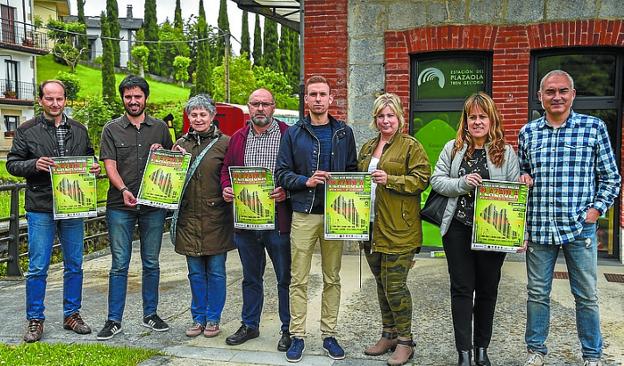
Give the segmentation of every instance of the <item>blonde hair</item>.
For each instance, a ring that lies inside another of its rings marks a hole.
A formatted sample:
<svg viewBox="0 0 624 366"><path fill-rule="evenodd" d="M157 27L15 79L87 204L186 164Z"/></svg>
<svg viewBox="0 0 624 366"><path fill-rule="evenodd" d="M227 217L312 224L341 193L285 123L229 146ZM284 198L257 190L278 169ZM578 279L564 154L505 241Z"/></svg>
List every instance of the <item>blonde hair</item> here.
<svg viewBox="0 0 624 366"><path fill-rule="evenodd" d="M394 112L398 119L399 124L397 132L402 132L405 124L405 120L403 112L403 107L399 97L395 94L391 93L385 93L376 98L373 105L372 121L370 124L370 129L378 130L376 119L377 115L386 107L388 107Z"/></svg>
<svg viewBox="0 0 624 366"><path fill-rule="evenodd" d="M452 152L453 156L462 148L464 144L467 144L466 156L471 157L474 152L475 148L473 140L468 130L468 117L474 107L479 107L488 116L490 123L490 127L487 136L486 143L490 144L488 150L489 158L495 166L501 167L504 162L505 145L504 138L504 133L502 127L502 118L494 102L490 96L483 92L478 92L468 97L465 102L459 125L453 150Z"/></svg>

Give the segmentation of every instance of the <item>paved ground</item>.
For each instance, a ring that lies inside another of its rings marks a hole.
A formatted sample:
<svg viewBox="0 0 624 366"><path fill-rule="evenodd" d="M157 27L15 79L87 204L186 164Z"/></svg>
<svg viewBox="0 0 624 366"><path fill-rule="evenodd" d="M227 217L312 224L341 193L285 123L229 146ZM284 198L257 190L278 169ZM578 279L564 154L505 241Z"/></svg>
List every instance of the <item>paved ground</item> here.
<svg viewBox="0 0 624 366"><path fill-rule="evenodd" d="M279 330L274 273L267 267L265 311L262 320L260 337L235 348L224 344L225 337L238 329L240 322L242 272L237 253L231 251L228 260L228 296L221 323L222 334L215 338L187 338L183 332L191 322L189 310L190 294L184 257L175 253L166 236L161 257L161 289L159 313L173 328L165 333L152 332L141 326L140 268L138 251L134 251L129 280L129 292L122 332L108 344L155 348L165 354L145 362L143 366L170 365L287 365L284 355L276 351ZM361 351L377 339L380 331L380 321L374 283L366 264L362 263L362 286L359 279L359 256L346 254L343 259L342 280L342 299L339 322L339 340L346 350L348 359L334 362L325 356L321 346L319 331L321 277L319 257L315 255L310 282L310 300L305 358L300 365L384 365L386 357L366 357ZM423 253L408 277L414 303L414 332L417 345L413 365L452 365L456 363L450 314L449 282L445 260L429 258ZM493 337L490 347L491 361L496 365L522 365L525 355L523 340L526 306L526 274L522 256L515 255L504 264ZM624 265L601 260L599 282L602 328L605 340L604 359L606 365L624 365L624 284L607 282L602 273L624 273ZM580 350L575 328L573 300L567 280L555 280L553 291L551 333L548 342L551 352L547 359L549 365L581 365ZM106 314L107 276L111 257L105 253L85 262L83 316L96 333L104 323ZM4 323L0 330L0 342L19 343L25 325L24 281L0 281L0 317ZM62 269L57 265L51 270L49 278L44 342L96 342L95 335L79 336L62 329ZM565 270L565 265L559 264L557 270Z"/></svg>

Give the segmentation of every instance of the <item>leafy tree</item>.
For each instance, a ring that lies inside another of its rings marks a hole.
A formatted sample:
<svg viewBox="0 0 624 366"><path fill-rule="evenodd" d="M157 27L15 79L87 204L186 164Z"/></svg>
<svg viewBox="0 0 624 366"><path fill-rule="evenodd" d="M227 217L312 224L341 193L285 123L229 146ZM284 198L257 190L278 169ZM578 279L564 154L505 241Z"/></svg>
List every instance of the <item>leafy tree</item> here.
<svg viewBox="0 0 624 366"><path fill-rule="evenodd" d="M290 53L291 45L291 39L288 28L282 25L281 29L281 33L279 41L279 57L279 70L286 75L288 75L290 71L291 67L291 51Z"/></svg>
<svg viewBox="0 0 624 366"><path fill-rule="evenodd" d="M288 32L291 38L290 46L291 60L291 67L290 71L287 75L289 79L290 83L293 88L293 91L299 91L300 67L300 58L299 37L299 33L296 32L289 29Z"/></svg>
<svg viewBox="0 0 624 366"><path fill-rule="evenodd" d="M75 47L77 37L86 32L86 27L84 24L77 22L66 23L62 21L50 19L47 24L49 38L55 41L55 44L52 50L53 55L56 62L70 66L70 72L74 73L78 62L83 52L85 52L86 48L79 49Z"/></svg>
<svg viewBox="0 0 624 366"><path fill-rule="evenodd" d="M102 74L102 97L109 105L113 105L115 101L115 79L113 54L114 50L112 45L112 41L108 39L110 28L107 21L102 21L101 26L103 51L102 60L102 66L101 70ZM107 19L103 11L101 17L102 20Z"/></svg>
<svg viewBox="0 0 624 366"><path fill-rule="evenodd" d="M137 68L137 72L141 77L145 77L145 70L148 68L149 50L146 46L142 45L137 45L132 48L131 53L133 61Z"/></svg>
<svg viewBox="0 0 624 366"><path fill-rule="evenodd" d="M225 42L224 33L230 33L228 16L227 11L227 0L220 0L220 3L218 19L218 27L219 35L217 39L217 46L215 55L215 65L221 65L225 54Z"/></svg>
<svg viewBox="0 0 624 366"><path fill-rule="evenodd" d="M117 0L106 0L106 5L107 19L109 30L109 37L113 38L111 41L113 49L114 65L118 67L120 66L120 25L118 17L118 7Z"/></svg>
<svg viewBox="0 0 624 366"><path fill-rule="evenodd" d="M143 28L146 45L150 50L148 63L150 72L159 75L160 73L160 55L158 41L158 29L156 9L156 0L145 0L144 9L144 19Z"/></svg>
<svg viewBox="0 0 624 366"><path fill-rule="evenodd" d="M66 72L60 71L55 75L56 79L62 81L65 86L65 90L66 98L71 102L75 101L80 90L80 79L73 73Z"/></svg>
<svg viewBox="0 0 624 366"><path fill-rule="evenodd" d="M280 58L278 46L278 42L277 23L267 18L265 18L264 27L264 37L263 60L262 66L269 67L275 71L279 71Z"/></svg>
<svg viewBox="0 0 624 366"><path fill-rule="evenodd" d="M240 55L246 54L248 59L250 56L250 39L248 21L248 13L247 11L243 11L242 19L241 42Z"/></svg>
<svg viewBox="0 0 624 366"><path fill-rule="evenodd" d="M159 31L160 49L162 58L161 61L161 75L169 77L173 75L175 72L173 65L173 61L176 56L182 56L189 57L189 48L186 42L186 38L182 30L174 27L172 25L167 19L160 27Z"/></svg>
<svg viewBox="0 0 624 366"><path fill-rule="evenodd" d="M256 88L265 88L271 91L275 100L277 108L290 109L298 110L298 97L294 96L292 88L286 75L280 72L277 72L266 67L259 66L261 67L254 67L253 71L256 82Z"/></svg>
<svg viewBox="0 0 624 366"><path fill-rule="evenodd" d="M230 63L230 102L237 104L246 104L249 95L256 87L255 77L252 68L251 61L240 56L231 58ZM214 67L212 74L212 81L213 89L211 95L216 100L225 101L225 82L224 65Z"/></svg>
<svg viewBox="0 0 624 366"><path fill-rule="evenodd" d="M207 41L208 35L208 26L206 22L205 12L203 2L203 0L200 0L199 5L199 15L197 23L197 36L200 40L197 46L195 78L195 87L193 91L194 94L206 93L210 94L211 89L210 80L211 71L209 42Z"/></svg>
<svg viewBox="0 0 624 366"><path fill-rule="evenodd" d="M86 0L77 0L77 16L78 22L85 25L85 31L82 35L78 37L77 47L79 50L83 48L87 48L88 46L88 42L86 34L86 20L84 12L84 7Z"/></svg>
<svg viewBox="0 0 624 366"><path fill-rule="evenodd" d="M260 24L260 19L257 13L255 17L254 38L253 52L252 54L254 62L254 66L261 66L263 63L263 56L262 52L263 48L262 41L262 36Z"/></svg>
<svg viewBox="0 0 624 366"><path fill-rule="evenodd" d="M115 113L114 109L99 96L87 96L81 105L74 107L73 116L76 120L80 121L86 124L94 147L98 150L102 129L105 124L112 119Z"/></svg>
<svg viewBox="0 0 624 366"><path fill-rule="evenodd" d="M182 87L184 87L184 83L189 77L188 68L191 62L190 58L183 56L176 56L173 62L173 66L175 70L174 76L176 80L180 82Z"/></svg>
<svg viewBox="0 0 624 366"><path fill-rule="evenodd" d="M174 22L173 24L175 29L180 31L183 32L184 23L183 21L181 9L180 0L176 0L176 4L174 16Z"/></svg>

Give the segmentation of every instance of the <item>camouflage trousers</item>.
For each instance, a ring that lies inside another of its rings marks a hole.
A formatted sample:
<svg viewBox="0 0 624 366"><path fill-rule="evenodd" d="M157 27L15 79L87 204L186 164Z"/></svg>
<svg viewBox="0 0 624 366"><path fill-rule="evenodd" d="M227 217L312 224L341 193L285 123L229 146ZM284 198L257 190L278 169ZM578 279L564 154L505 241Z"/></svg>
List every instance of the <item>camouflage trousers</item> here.
<svg viewBox="0 0 624 366"><path fill-rule="evenodd" d="M371 253L365 252L366 258L370 268L375 278L377 286L377 292L382 318L382 324L384 329L396 329L399 337L411 338L412 306L412 301L411 294L406 283L408 273L412 265L414 251L400 254L388 254L375 252Z"/></svg>

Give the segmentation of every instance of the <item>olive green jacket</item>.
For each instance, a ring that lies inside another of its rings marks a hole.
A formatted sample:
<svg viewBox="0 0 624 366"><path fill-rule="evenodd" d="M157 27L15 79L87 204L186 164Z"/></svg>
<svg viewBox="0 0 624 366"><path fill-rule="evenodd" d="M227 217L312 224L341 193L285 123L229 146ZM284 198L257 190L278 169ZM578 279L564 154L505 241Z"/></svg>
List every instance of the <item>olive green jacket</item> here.
<svg viewBox="0 0 624 366"><path fill-rule="evenodd" d="M375 220L373 224L371 247L371 251L391 254L405 253L414 250L422 245L422 229L420 215L421 192L427 188L431 170L427 155L422 145L414 138L403 133L396 133L384 147L377 168L386 172L388 177L386 186L378 184L375 193ZM361 149L358 160L358 170L366 173L374 151L380 140L380 135L365 143Z"/></svg>

